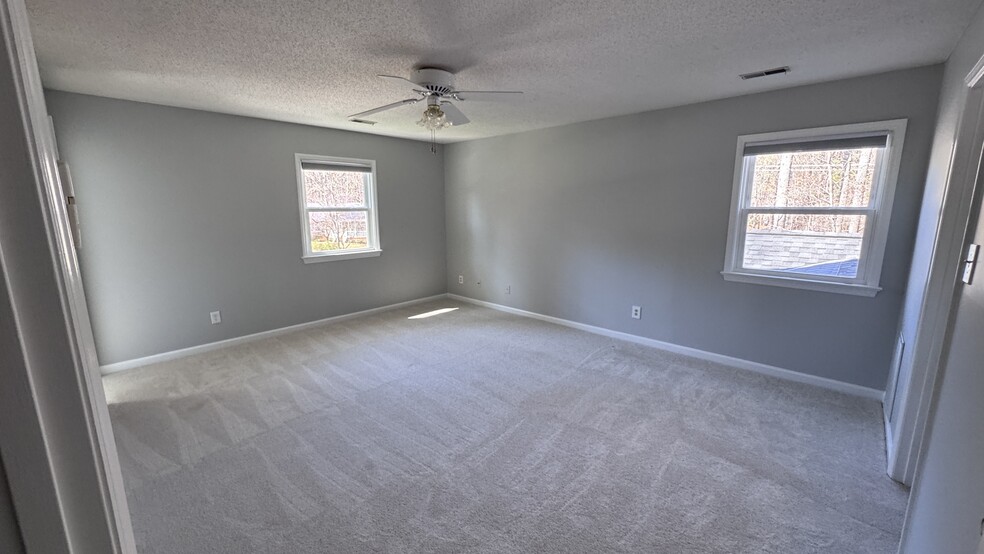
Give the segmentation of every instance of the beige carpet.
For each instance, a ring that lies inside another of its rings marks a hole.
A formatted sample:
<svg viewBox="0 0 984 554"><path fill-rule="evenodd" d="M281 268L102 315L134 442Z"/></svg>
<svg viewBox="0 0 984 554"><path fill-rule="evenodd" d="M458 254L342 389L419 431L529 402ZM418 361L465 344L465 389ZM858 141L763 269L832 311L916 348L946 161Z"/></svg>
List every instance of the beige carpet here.
<svg viewBox="0 0 984 554"><path fill-rule="evenodd" d="M509 552L580 553L895 552L908 492L886 478L879 404L452 301L442 301L406 308L113 375L105 379L140 553ZM445 307L459 309L420 320L407 317Z"/></svg>

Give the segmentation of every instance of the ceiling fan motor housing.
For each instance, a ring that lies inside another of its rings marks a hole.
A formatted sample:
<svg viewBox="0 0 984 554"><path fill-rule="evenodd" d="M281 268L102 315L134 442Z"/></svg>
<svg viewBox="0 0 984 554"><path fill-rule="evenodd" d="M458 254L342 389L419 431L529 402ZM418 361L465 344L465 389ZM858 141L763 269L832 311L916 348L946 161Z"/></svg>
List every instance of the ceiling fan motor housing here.
<svg viewBox="0 0 984 554"><path fill-rule="evenodd" d="M410 80L419 85L424 89L442 96L451 94L454 90L454 75L447 71L435 68L421 68L413 71Z"/></svg>

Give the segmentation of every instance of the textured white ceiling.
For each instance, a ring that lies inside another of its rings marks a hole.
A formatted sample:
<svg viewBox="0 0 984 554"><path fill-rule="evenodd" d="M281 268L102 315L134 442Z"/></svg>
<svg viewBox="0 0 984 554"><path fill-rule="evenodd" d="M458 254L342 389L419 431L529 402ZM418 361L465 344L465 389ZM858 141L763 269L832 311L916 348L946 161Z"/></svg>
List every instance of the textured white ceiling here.
<svg viewBox="0 0 984 554"><path fill-rule="evenodd" d="M520 89L527 93L508 103L471 102L459 104L473 123L439 132L440 142L472 139L943 61L949 54L981 0L536 0L27 0L44 83L55 89L425 140L429 134L414 124L423 105L402 107L373 117L379 122L374 128L347 122L346 115L407 97L402 88L374 77L377 73L407 75L412 67L431 65L457 71L460 89ZM743 83L737 74L786 64L792 74Z"/></svg>

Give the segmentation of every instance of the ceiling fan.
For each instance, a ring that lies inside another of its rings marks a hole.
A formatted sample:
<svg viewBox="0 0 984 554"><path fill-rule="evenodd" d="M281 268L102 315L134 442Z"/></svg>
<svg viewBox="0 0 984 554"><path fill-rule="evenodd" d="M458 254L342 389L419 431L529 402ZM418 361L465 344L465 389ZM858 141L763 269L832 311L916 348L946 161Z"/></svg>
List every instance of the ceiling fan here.
<svg viewBox="0 0 984 554"><path fill-rule="evenodd" d="M406 105L410 105L422 101L426 101L427 107L422 117L417 123L432 132L448 127L464 125L470 122L469 118L456 106L451 102L455 101L462 102L477 100L497 100L503 95L523 94L519 91L474 91L456 90L454 82L454 74L441 69L426 67L414 70L409 78L386 75L377 75L379 77L409 88L419 96L410 98L354 114L347 118L352 121L362 120L367 116Z"/></svg>

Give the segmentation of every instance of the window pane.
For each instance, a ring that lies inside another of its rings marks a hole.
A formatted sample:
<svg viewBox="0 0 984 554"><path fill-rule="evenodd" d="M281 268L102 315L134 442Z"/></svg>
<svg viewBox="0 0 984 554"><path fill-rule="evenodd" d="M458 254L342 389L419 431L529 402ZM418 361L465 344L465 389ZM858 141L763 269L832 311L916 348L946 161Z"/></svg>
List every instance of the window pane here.
<svg viewBox="0 0 984 554"><path fill-rule="evenodd" d="M370 178L368 173L358 172L311 170L303 170L305 193L305 199L307 207L366 207L366 179Z"/></svg>
<svg viewBox="0 0 984 554"><path fill-rule="evenodd" d="M751 194L751 207L867 207L870 201L875 169L882 148L861 148L850 150L835 150L774 154L751 156L754 160L754 176Z"/></svg>
<svg viewBox="0 0 984 554"><path fill-rule="evenodd" d="M846 215L768 214L749 214L742 267L750 269L792 272L797 274L856 278L867 215Z"/></svg>
<svg viewBox="0 0 984 554"><path fill-rule="evenodd" d="M360 211L334 212L308 212L312 252L325 252L343 250L364 249L369 247L368 238L368 212Z"/></svg>

